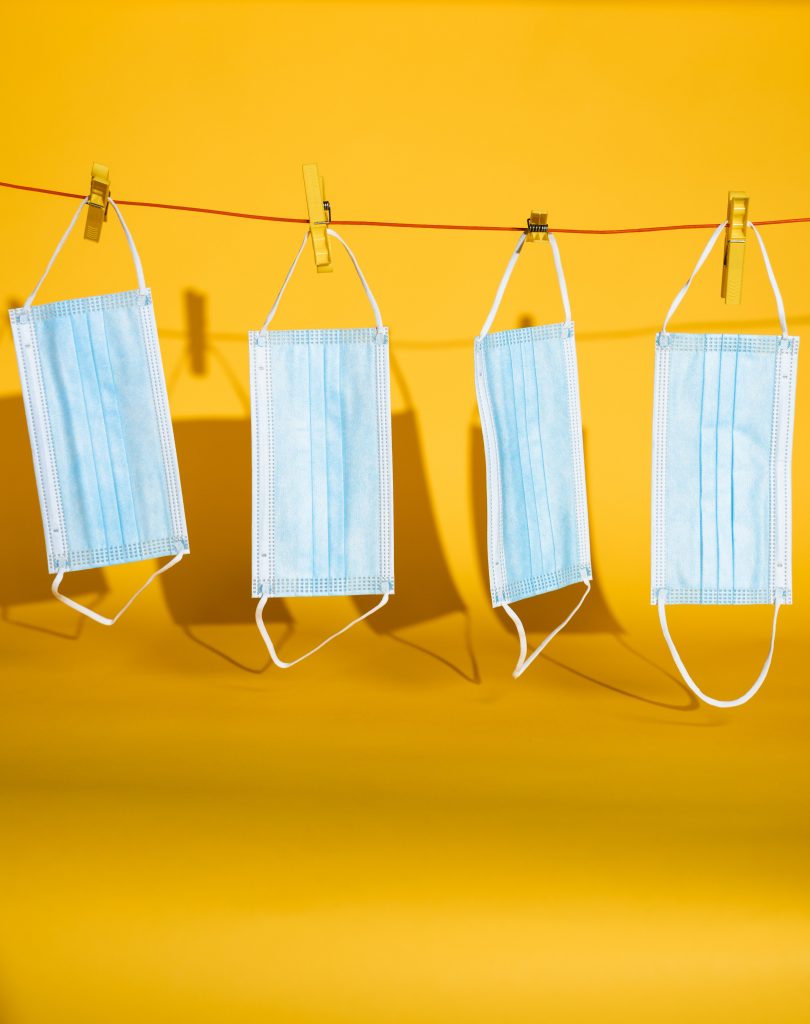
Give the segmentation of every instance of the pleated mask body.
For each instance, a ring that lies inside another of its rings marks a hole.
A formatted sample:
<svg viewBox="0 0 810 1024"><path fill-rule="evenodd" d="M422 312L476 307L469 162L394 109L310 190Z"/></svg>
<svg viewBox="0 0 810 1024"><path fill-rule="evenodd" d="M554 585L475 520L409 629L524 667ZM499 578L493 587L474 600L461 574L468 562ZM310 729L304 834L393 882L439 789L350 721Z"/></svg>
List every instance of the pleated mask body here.
<svg viewBox="0 0 810 1024"><path fill-rule="evenodd" d="M300 330L255 332L250 335L251 373L255 430L253 574L253 596L275 596L380 594L393 591L390 427L387 329L365 328L340 330Z"/></svg>
<svg viewBox="0 0 810 1024"><path fill-rule="evenodd" d="M571 615L527 659L524 627L510 604L576 583L584 583L588 593L591 569L580 406L574 330L558 248L553 235L549 238L567 318L561 323L488 333L525 239L523 235L513 254L486 322L475 342L475 383L485 449L487 475L488 562L492 605L503 606L517 626L522 649L515 675L520 675L545 645L570 619Z"/></svg>
<svg viewBox="0 0 810 1024"><path fill-rule="evenodd" d="M260 598L256 620L275 663L283 667L293 664L279 661L260 616L268 597L382 594L381 608L394 590L393 557L393 512L388 337L374 299L351 251L346 247L375 313L375 328L276 331L267 329L307 240L306 236L263 329L249 334L253 452L253 596ZM343 240L330 229L330 234L345 246Z"/></svg>
<svg viewBox="0 0 810 1024"><path fill-rule="evenodd" d="M653 445L652 548L651 602L658 605L663 631L684 680L700 698L721 707L742 703L757 691L769 669L779 607L792 601L791 564L791 461L797 360L799 339L788 334L782 302L762 240L754 228L777 301L782 331L780 335L671 333L666 327L725 225L717 227L687 283L676 298L656 340ZM774 606L771 648L759 679L744 697L731 701L717 701L706 696L689 676L669 634L665 609L667 604L769 604Z"/></svg>
<svg viewBox="0 0 810 1024"><path fill-rule="evenodd" d="M116 206L115 210L127 236L138 275L138 290L36 305L32 301L82 210L82 202L33 294L22 308L10 310L41 509L49 572L56 574L53 593L62 600L105 625L113 622L60 595L58 587L64 573L172 555L172 564L188 551L187 530L151 294L144 282L141 265L131 237Z"/></svg>

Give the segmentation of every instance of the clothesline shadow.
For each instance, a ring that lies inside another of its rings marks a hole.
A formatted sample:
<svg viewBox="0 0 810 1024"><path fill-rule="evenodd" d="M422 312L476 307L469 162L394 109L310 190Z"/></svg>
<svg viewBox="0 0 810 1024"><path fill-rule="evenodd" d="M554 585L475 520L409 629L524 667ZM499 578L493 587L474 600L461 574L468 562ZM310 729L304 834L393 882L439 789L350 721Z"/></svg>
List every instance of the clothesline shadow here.
<svg viewBox="0 0 810 1024"><path fill-rule="evenodd" d="M0 503L0 564L4 565L0 578L0 619L15 628L31 630L61 639L74 640L79 638L87 621L85 616L76 613L73 630L62 630L37 622L29 612L20 614L19 607L50 601L57 604L51 592L51 579L48 575L42 521L22 395L0 397L0 436L3 440L5 484L3 499ZM60 591L91 607L98 605L108 591L104 573L98 569L65 574Z"/></svg>
<svg viewBox="0 0 810 1024"><path fill-rule="evenodd" d="M565 634L610 635L621 648L675 684L687 697L687 704L676 704L659 701L620 687L612 682L589 675L558 660L545 652L540 657L590 682L634 700L677 711L693 711L699 707L699 702L681 680L639 651L626 638L626 632L610 607L601 584L593 525L590 521L590 538L593 578L590 593L579 611L565 628ZM481 425L475 421L470 428L470 472L476 552L482 584L489 595L489 575L487 541L487 511L486 466ZM578 600L580 588L575 585L519 602L519 613L528 634L546 635L564 620ZM515 636L515 626L499 608L495 618L503 629ZM583 430L583 445L587 461L587 433Z"/></svg>
<svg viewBox="0 0 810 1024"><path fill-rule="evenodd" d="M680 332L720 334L757 333L775 334L774 318L763 317L756 319L752 318L730 324L728 320L696 320L680 322L675 328ZM635 338L652 343L663 322L654 324L636 325L605 329L577 330L577 343L621 341ZM428 338L420 340L394 341L393 347L400 350L455 349L470 349L473 336L462 338L447 338L439 340ZM810 315L790 316L788 322L790 330L810 323ZM537 323L536 318L524 317L514 326L531 326ZM236 334L230 338L235 341Z"/></svg>

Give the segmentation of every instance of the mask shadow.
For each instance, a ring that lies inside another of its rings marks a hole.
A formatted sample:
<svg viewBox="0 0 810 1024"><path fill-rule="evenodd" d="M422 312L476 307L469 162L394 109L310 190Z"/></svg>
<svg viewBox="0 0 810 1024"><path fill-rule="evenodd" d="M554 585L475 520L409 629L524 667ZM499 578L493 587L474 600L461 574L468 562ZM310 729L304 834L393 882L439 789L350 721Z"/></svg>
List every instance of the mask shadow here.
<svg viewBox="0 0 810 1024"><path fill-rule="evenodd" d="M468 610L454 582L441 542L432 506L416 416L412 408L392 414L393 484L395 505L394 518L394 538L396 591L384 609L364 621L377 633L387 635L394 641L413 648L433 658L470 682L478 682L480 677L472 645ZM460 612L464 620L464 646L472 669L468 671L412 639L397 635L397 631ZM364 610L370 605L367 597L354 598L359 609Z"/></svg>
<svg viewBox="0 0 810 1024"><path fill-rule="evenodd" d="M623 688L608 680L597 678L558 660L546 651L540 657L594 684L635 700L670 710L691 711L699 708L699 703L681 679L636 649L626 638L625 631L610 607L601 587L592 521L589 525L593 576L591 592L579 611L565 628L566 633L610 635L623 650L676 685L685 695L687 703L677 704L655 700ZM471 480L476 551L482 583L489 595L489 576L487 542L487 515L486 466L481 426L475 423L470 430ZM528 633L546 634L563 621L576 602L580 587L566 587L556 591L519 602L518 611ZM497 620L505 630L514 635L514 624L498 609ZM587 436L583 431L583 446L587 457Z"/></svg>
<svg viewBox="0 0 810 1024"><path fill-rule="evenodd" d="M13 395L0 398L0 435L3 439L5 479L3 499L0 503L0 561L4 568L0 576L0 617L9 624L66 639L77 639L87 621L83 615L76 614L75 629L63 631L37 623L27 614L21 615L17 606L55 600L51 593L51 579L48 575L42 521L22 396ZM100 568L66 573L60 591L92 607L108 592L104 574Z"/></svg>
<svg viewBox="0 0 810 1024"><path fill-rule="evenodd" d="M204 627L255 625L256 600L251 595L251 442L249 421L240 419L202 419L179 421L173 424L192 554L160 578L170 616L192 641L245 671L260 672L265 668L253 668L244 660L251 655L240 650L240 637L234 637L234 649L224 649L220 641L221 634L204 635ZM292 620L285 602L274 599L265 608L265 620L290 626ZM261 639L250 633L250 651L254 653Z"/></svg>

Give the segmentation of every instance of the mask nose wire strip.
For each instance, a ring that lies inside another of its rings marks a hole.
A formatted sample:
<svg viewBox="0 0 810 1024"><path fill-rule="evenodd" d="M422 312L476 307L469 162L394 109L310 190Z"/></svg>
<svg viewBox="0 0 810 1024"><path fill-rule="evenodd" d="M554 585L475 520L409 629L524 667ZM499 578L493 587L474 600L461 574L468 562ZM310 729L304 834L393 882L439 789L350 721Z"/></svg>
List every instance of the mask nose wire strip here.
<svg viewBox="0 0 810 1024"><path fill-rule="evenodd" d="M665 592L662 588L658 594L657 604L660 623L664 637L674 661L684 681L691 691L702 701L717 708L732 708L745 704L755 695L762 685L769 672L774 651L778 613L782 604L782 595L778 594L775 601L770 646L768 653L759 675L748 691L738 698L731 700L719 700L706 695L693 680L686 668L671 637L668 627L665 608Z"/></svg>
<svg viewBox="0 0 810 1024"><path fill-rule="evenodd" d="M582 606L591 589L591 582L583 575L582 582L585 586L585 590L577 604L564 620L544 638L544 639L527 658L527 642L525 629L520 618L510 605L505 602L502 606L514 623L517 629L520 646L519 658L513 673L513 678L519 678L523 673L554 638L561 631L565 628Z"/></svg>
<svg viewBox="0 0 810 1024"><path fill-rule="evenodd" d="M271 595L263 595L257 604L255 616L257 626L273 662L276 666L283 669L291 667L307 658L318 651L333 640L363 620L376 612L386 605L391 593L387 591L383 595L381 599L377 604L330 636L309 651L290 662L286 662L279 659L272 641L266 628L263 618L263 611L266 604Z"/></svg>
<svg viewBox="0 0 810 1024"><path fill-rule="evenodd" d="M129 599L114 617L105 617L68 597L59 592L59 588L66 570L60 569L53 581L51 589L54 596L61 602L89 618L104 626L112 626L124 613L137 598L158 576L167 571L179 562L187 552L181 550L166 563L157 569L146 581Z"/></svg>

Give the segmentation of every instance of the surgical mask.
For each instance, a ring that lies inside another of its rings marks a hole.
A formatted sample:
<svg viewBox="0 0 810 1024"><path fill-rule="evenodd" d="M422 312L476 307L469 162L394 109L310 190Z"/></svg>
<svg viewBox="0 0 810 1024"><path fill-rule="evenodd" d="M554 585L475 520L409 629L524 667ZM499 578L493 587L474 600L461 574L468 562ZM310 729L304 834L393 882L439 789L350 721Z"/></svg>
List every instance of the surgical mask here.
<svg viewBox="0 0 810 1024"><path fill-rule="evenodd" d="M591 569L580 406L574 328L558 246L552 234L548 236L565 312L565 322L489 333L507 285L527 236L523 233L509 261L486 320L475 342L475 383L486 457L488 510L488 557L492 607L503 607L517 628L521 652L512 675L519 677L580 608L590 589ZM529 655L524 625L510 604L580 582L586 588L571 613Z"/></svg>
<svg viewBox="0 0 810 1024"><path fill-rule="evenodd" d="M51 590L59 600L103 625L112 625L155 577L176 564L189 549L179 477L151 295L133 239L115 202L109 200L124 231L136 269L138 290L34 305L34 299L88 200L79 206L35 288L21 308L9 310L18 361L44 529L49 572L55 574ZM173 557L153 574L114 617L105 617L60 593L59 588L65 573L167 556Z"/></svg>
<svg viewBox="0 0 810 1024"><path fill-rule="evenodd" d="M253 486L253 596L259 598L255 620L273 662L282 669L292 666L385 605L394 589L393 564L393 514L388 339L378 305L350 248L333 229L327 231L349 255L371 305L376 323L375 328L271 331L267 330L307 242L306 234L261 330L249 333L252 428ZM270 597L382 594L381 601L295 661L280 660L263 621L263 611Z"/></svg>
<svg viewBox="0 0 810 1024"><path fill-rule="evenodd" d="M762 238L753 224L748 223L758 241L777 306L781 335L670 333L667 326L725 226L724 222L714 231L689 278L672 303L656 342L652 485L652 603L657 605L662 631L676 665L688 687L704 702L723 709L744 704L759 690L771 666L779 607L791 602L791 462L798 338L788 334L783 303ZM758 677L747 692L734 700L718 700L706 695L690 676L671 637L666 616L666 604L774 604L770 648Z"/></svg>

